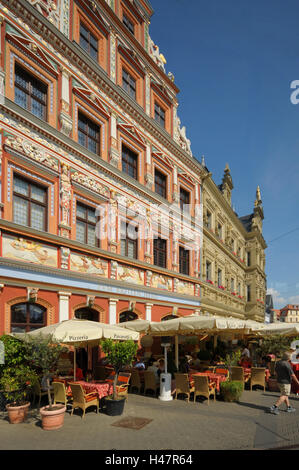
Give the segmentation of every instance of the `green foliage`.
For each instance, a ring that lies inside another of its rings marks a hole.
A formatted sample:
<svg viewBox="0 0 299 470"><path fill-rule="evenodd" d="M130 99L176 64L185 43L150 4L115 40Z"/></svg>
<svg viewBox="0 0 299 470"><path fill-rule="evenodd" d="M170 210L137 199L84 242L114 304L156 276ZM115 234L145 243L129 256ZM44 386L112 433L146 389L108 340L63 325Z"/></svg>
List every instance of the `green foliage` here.
<svg viewBox="0 0 299 470"><path fill-rule="evenodd" d="M224 360L225 365L226 365L229 367L233 366L237 366L241 358L241 350L236 350L226 355L225 359Z"/></svg>
<svg viewBox="0 0 299 470"><path fill-rule="evenodd" d="M131 365L137 353L138 348L138 344L131 340L117 342L117 341L110 339L106 339L101 341L101 347L107 358L110 364L114 366L116 374L115 375L113 385L113 399L117 399L117 394L116 385L118 378L119 371L124 367Z"/></svg>
<svg viewBox="0 0 299 470"><path fill-rule="evenodd" d="M262 338L260 345L256 348L256 352L261 358L269 354L273 354L276 356L281 357L283 353L289 350L292 342L295 339L293 338L286 337L282 335L273 335Z"/></svg>
<svg viewBox="0 0 299 470"><path fill-rule="evenodd" d="M38 337L28 337L25 342L26 356L27 362L31 368L40 373L49 377L50 374L50 373L57 374L58 370L58 362L61 354L68 351L67 348L54 341L51 336L45 337L40 336ZM48 389L49 409L53 408L52 407L52 400L50 392L49 378L48 379L47 387Z"/></svg>
<svg viewBox="0 0 299 470"><path fill-rule="evenodd" d="M0 389L3 390L3 394L8 402L13 405L18 406L25 404L28 400L29 394L36 383L38 379L37 374L28 366L22 364L17 367L6 367L1 375L0 382Z"/></svg>
<svg viewBox="0 0 299 470"><path fill-rule="evenodd" d="M242 394L244 387L242 382L238 381L226 381L228 382L223 382L220 384L220 388L221 394L225 402L226 401L239 401L240 398Z"/></svg>
<svg viewBox="0 0 299 470"><path fill-rule="evenodd" d="M4 345L4 364L0 364L0 375L6 368L15 367L20 367L18 366L26 362L25 354L26 356L26 350L23 342L9 335L1 335L0 340Z"/></svg>

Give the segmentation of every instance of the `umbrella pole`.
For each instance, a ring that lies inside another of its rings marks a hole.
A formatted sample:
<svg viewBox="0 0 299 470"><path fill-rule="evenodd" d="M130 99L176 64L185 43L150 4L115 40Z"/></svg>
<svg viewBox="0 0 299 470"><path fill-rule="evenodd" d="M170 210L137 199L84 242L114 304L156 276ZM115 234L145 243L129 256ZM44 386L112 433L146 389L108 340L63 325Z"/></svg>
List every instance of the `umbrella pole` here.
<svg viewBox="0 0 299 470"><path fill-rule="evenodd" d="M175 335L175 363L177 370L179 366L179 354L178 339L178 335Z"/></svg>
<svg viewBox="0 0 299 470"><path fill-rule="evenodd" d="M74 383L76 380L76 348L74 345L74 363L73 367L74 371Z"/></svg>

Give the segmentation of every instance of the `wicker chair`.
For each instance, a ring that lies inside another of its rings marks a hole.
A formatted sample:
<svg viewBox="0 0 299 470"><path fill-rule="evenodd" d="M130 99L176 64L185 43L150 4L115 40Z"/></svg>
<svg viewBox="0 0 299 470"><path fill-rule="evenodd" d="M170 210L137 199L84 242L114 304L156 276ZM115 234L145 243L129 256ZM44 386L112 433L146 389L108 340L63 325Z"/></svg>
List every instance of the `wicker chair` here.
<svg viewBox="0 0 299 470"><path fill-rule="evenodd" d="M185 374L175 373L175 384L176 388L175 395L175 399L177 399L177 395L180 394L184 394L188 396L188 401L189 403L191 393L194 392L194 386L190 386L188 374Z"/></svg>
<svg viewBox="0 0 299 470"><path fill-rule="evenodd" d="M79 384L74 383L70 383L73 399L71 416L73 413L74 409L78 407L82 409L83 413L82 418L85 417L85 413L86 409L92 406L96 406L97 413L98 413L99 407L99 399L97 394L93 392L88 394L85 394L81 385Z"/></svg>
<svg viewBox="0 0 299 470"><path fill-rule="evenodd" d="M147 390L152 390L155 394L156 395L158 390L160 389L160 384L156 382L156 380L155 373L151 371L144 371L144 395L145 395Z"/></svg>
<svg viewBox="0 0 299 470"><path fill-rule="evenodd" d="M275 371L276 361L271 361L270 364L270 371L271 377L275 377L276 373L275 375Z"/></svg>
<svg viewBox="0 0 299 470"><path fill-rule="evenodd" d="M196 400L196 396L203 396L207 398L208 400L208 406L209 404L209 399L210 395L214 395L214 402L216 398L215 382L211 382L210 384L207 376L198 376L194 375L193 377L194 381L194 403Z"/></svg>
<svg viewBox="0 0 299 470"><path fill-rule="evenodd" d="M224 366L216 366L215 368L215 372L216 374L220 374L225 375L228 380L229 377L229 372L228 368L227 368Z"/></svg>
<svg viewBox="0 0 299 470"><path fill-rule="evenodd" d="M257 385L259 385L263 387L265 392L266 383L265 376L265 368L256 367L252 367L251 369L250 388L251 392L252 390L252 386Z"/></svg>
<svg viewBox="0 0 299 470"><path fill-rule="evenodd" d="M246 381L247 383L250 378L250 377L245 378L244 374L244 370L243 367L236 366L232 366L234 367L231 367L231 380L234 381L239 381L243 383L243 386L244 388Z"/></svg>
<svg viewBox="0 0 299 470"><path fill-rule="evenodd" d="M132 393L132 390L136 388L138 391L139 394L142 386L140 379L140 376L138 371L133 369L131 375L130 386L130 390Z"/></svg>
<svg viewBox="0 0 299 470"><path fill-rule="evenodd" d="M64 403L65 406L72 403L69 402L72 401L72 394L66 392L65 384L61 381L55 381L51 383L53 387L54 396L53 400L54 404L59 403Z"/></svg>

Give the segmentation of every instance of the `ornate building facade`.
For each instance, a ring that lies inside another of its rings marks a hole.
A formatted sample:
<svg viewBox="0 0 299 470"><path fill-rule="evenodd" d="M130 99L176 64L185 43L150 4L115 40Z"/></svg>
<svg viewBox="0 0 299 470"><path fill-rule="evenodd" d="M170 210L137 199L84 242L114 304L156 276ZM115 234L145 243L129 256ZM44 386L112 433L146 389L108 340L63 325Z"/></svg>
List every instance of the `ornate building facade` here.
<svg viewBox="0 0 299 470"><path fill-rule="evenodd" d="M221 190L216 186L205 167L192 154L190 142L177 114L179 92L172 74L165 71L165 59L149 35L150 18L153 12L148 0L0 0L0 186L0 332L27 331L74 317L85 318L111 323L137 318L159 321L170 316L205 312L259 319L265 292L265 285L261 202L258 196L253 215L242 221L232 211L229 200L232 183L227 169ZM223 234L218 238L215 224L222 224ZM246 252L251 253L251 265L245 265ZM245 298L245 287L250 286L251 297ZM221 283L214 285L221 269ZM212 227L206 227L210 212ZM232 238L237 245L231 250ZM203 230L203 204L205 225Z"/></svg>
<svg viewBox="0 0 299 470"><path fill-rule="evenodd" d="M237 318L245 318L263 322L265 314L266 280L265 271L265 252L266 244L262 235L262 222L264 217L259 186L257 189L253 212L249 216L239 217L232 208L232 194L233 184L229 166L225 167L223 179L221 185L216 185L203 161L202 185L203 217L203 244L201 252L202 279L201 300L201 310L214 314L231 315Z"/></svg>
<svg viewBox="0 0 299 470"><path fill-rule="evenodd" d="M77 316L111 323L138 317L157 321L171 314L186 315L198 311L200 304L200 214L200 164L192 155L189 141L177 115L177 88L172 74L165 73L165 59L149 36L149 26L152 9L147 0L100 0L96 1L66 0L3 0L0 4L1 33L0 38L1 70L0 74L1 174L0 223L1 237L0 270L1 281L0 332L26 331ZM181 208L188 205L186 218L182 219Z"/></svg>

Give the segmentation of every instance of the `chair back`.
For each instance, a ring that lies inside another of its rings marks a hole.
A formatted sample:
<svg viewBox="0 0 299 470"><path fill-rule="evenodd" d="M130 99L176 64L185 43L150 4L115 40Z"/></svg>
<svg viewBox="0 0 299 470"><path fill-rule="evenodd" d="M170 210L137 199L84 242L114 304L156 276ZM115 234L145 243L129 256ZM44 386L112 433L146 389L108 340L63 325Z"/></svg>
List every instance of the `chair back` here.
<svg viewBox="0 0 299 470"><path fill-rule="evenodd" d="M209 391L209 381L207 376L203 376L195 375L193 376L195 391L197 392L208 393Z"/></svg>
<svg viewBox="0 0 299 470"><path fill-rule="evenodd" d="M174 373L175 379L176 389L181 391L182 392L189 393L190 389L189 383L189 379L188 374Z"/></svg>
<svg viewBox="0 0 299 470"><path fill-rule="evenodd" d="M53 382L52 383L54 394L54 401L59 401L65 402L66 400L66 391L64 383L59 381L59 382L57 381Z"/></svg>
<svg viewBox="0 0 299 470"><path fill-rule="evenodd" d="M131 375L131 387L134 386L140 387L141 385L140 376L138 372L138 371L133 369Z"/></svg>
<svg viewBox="0 0 299 470"><path fill-rule="evenodd" d="M106 381L111 382L111 384L114 380L115 374L116 374L115 370L111 369L110 373L106 379Z"/></svg>
<svg viewBox="0 0 299 470"><path fill-rule="evenodd" d="M74 402L84 403L85 402L83 389L81 385L79 384L73 383L68 384L70 385Z"/></svg>
<svg viewBox="0 0 299 470"><path fill-rule="evenodd" d="M145 370L144 373L144 381L145 389L150 388L148 389L153 389L155 390L157 386L155 375L153 371L149 371Z"/></svg>
<svg viewBox="0 0 299 470"><path fill-rule="evenodd" d="M276 361L271 361L270 364L270 372L271 376L275 376L275 371Z"/></svg>
<svg viewBox="0 0 299 470"><path fill-rule="evenodd" d="M131 375L131 373L124 372L120 372L118 376L118 377L117 385L128 385L130 381Z"/></svg>
<svg viewBox="0 0 299 470"><path fill-rule="evenodd" d="M231 368L231 380L234 381L234 380L244 382L244 371L242 367L234 366L232 367Z"/></svg>

